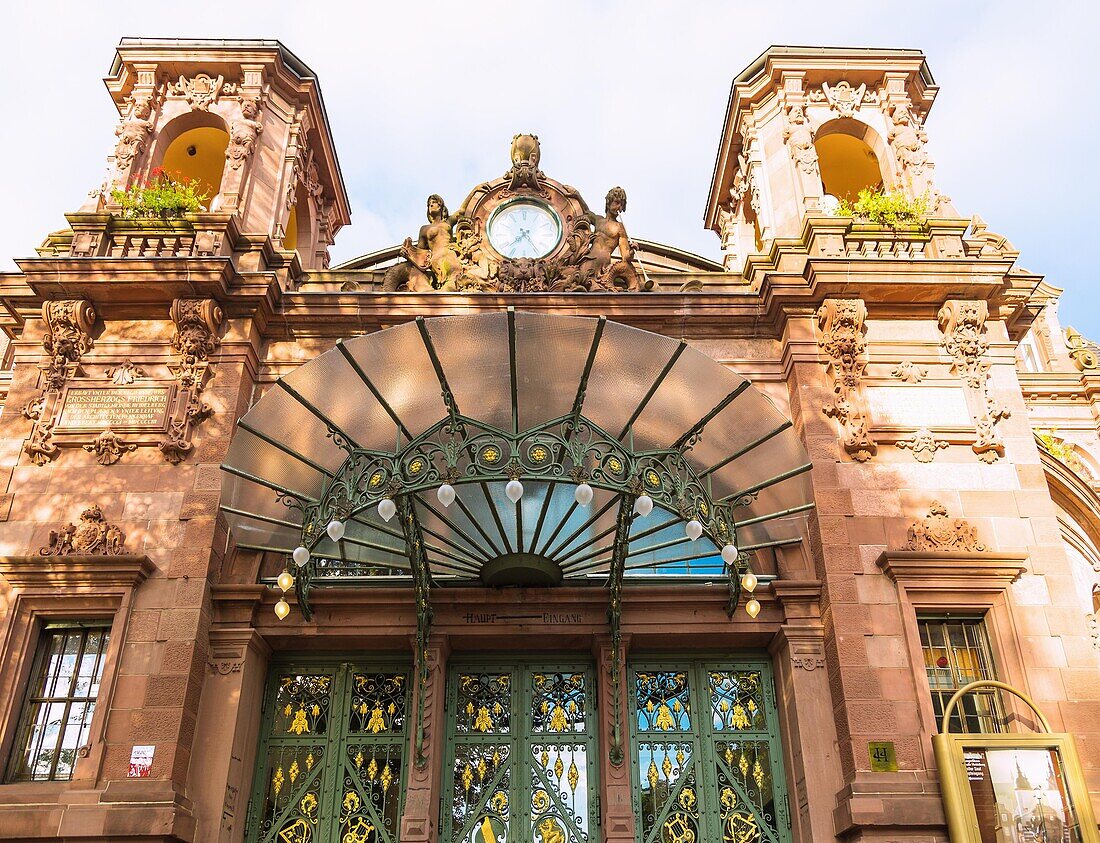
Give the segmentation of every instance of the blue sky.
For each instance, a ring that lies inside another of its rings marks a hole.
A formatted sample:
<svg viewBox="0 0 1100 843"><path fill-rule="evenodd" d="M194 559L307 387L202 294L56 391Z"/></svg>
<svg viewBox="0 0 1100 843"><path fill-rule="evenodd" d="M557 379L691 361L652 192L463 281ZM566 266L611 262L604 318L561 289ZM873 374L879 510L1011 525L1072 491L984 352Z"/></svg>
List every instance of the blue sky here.
<svg viewBox="0 0 1100 843"><path fill-rule="evenodd" d="M418 230L426 194L438 192L455 206L473 184L504 172L513 133L532 131L542 139L542 169L596 201L611 185L622 184L631 197L625 221L632 235L718 257L718 238L702 228L702 215L732 77L769 44L912 47L924 50L941 91L927 125L938 185L965 215L977 213L1021 250L1020 264L1066 290L1060 310L1062 322L1100 340L1099 282L1083 250L1095 242L1092 201L1100 185L1096 162L1100 123L1094 97L1097 13L1086 3L849 3L633 2L293 3L235 4L195 0L184 5L141 2L20 4L5 11L9 36L7 107L0 133L9 163L0 229L0 269L13 268L8 256L28 255L102 177L117 118L102 82L121 36L279 38L313 68L321 82L353 208L353 224L339 234L333 254L337 261L393 244Z"/></svg>

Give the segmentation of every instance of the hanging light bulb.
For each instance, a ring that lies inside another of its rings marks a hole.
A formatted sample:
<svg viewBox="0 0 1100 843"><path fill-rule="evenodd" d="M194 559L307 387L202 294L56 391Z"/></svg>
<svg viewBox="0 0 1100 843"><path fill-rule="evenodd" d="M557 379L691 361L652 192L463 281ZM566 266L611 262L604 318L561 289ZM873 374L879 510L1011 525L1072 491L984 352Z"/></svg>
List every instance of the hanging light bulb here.
<svg viewBox="0 0 1100 843"><path fill-rule="evenodd" d="M654 504L650 496L643 494L636 499L634 507L634 512L642 517L648 516L652 511Z"/></svg>
<svg viewBox="0 0 1100 843"><path fill-rule="evenodd" d="M454 487L448 483L443 483L437 490L437 498L440 504L445 508L449 507L454 501L456 497L456 491Z"/></svg>
<svg viewBox="0 0 1100 843"><path fill-rule="evenodd" d="M752 593L758 585L758 577L751 571L747 571L741 578L741 585L747 592Z"/></svg>
<svg viewBox="0 0 1100 843"><path fill-rule="evenodd" d="M288 591L294 584L294 577L288 571L284 571L277 577L277 583L280 589L284 592Z"/></svg>
<svg viewBox="0 0 1100 843"><path fill-rule="evenodd" d="M756 618L761 610L761 605L757 599L753 598L748 601L745 606L746 612L751 618Z"/></svg>
<svg viewBox="0 0 1100 843"><path fill-rule="evenodd" d="M345 524L341 521L337 519L333 519L326 527L326 531L331 540L338 543L343 537L345 533Z"/></svg>
<svg viewBox="0 0 1100 843"><path fill-rule="evenodd" d="M577 504L581 506L587 506L591 503L594 494L593 489L588 483L580 483L575 489L574 497Z"/></svg>
<svg viewBox="0 0 1100 843"><path fill-rule="evenodd" d="M729 543L722 548L721 555L724 562L728 565L735 565L738 560L738 550L734 543Z"/></svg>
<svg viewBox="0 0 1100 843"><path fill-rule="evenodd" d="M703 535L703 525L696 519L692 519L685 524L685 533L688 539L694 542Z"/></svg>
<svg viewBox="0 0 1100 843"><path fill-rule="evenodd" d="M290 606L285 600L281 599L275 604L274 609L275 613L280 620L285 619L290 612Z"/></svg>
<svg viewBox="0 0 1100 843"><path fill-rule="evenodd" d="M512 503L516 503L522 498L524 491L522 483L519 480L513 479L508 481L505 488L506 495Z"/></svg>
<svg viewBox="0 0 1100 843"><path fill-rule="evenodd" d="M383 498L379 503L377 509L378 514L385 522L389 522L393 518L396 513L396 503L390 498Z"/></svg>
<svg viewBox="0 0 1100 843"><path fill-rule="evenodd" d="M293 560L299 567L306 565L310 558L310 552L305 546L299 546L293 550L292 556Z"/></svg>

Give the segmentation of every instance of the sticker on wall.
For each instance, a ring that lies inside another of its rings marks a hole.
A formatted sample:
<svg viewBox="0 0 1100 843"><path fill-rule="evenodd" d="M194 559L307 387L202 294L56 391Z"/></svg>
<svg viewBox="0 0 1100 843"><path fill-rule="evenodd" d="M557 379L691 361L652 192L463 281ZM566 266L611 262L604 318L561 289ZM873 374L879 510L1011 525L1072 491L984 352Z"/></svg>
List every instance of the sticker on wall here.
<svg viewBox="0 0 1100 843"><path fill-rule="evenodd" d="M155 750L155 746L133 746L127 775L129 777L149 777L151 772L151 768Z"/></svg>

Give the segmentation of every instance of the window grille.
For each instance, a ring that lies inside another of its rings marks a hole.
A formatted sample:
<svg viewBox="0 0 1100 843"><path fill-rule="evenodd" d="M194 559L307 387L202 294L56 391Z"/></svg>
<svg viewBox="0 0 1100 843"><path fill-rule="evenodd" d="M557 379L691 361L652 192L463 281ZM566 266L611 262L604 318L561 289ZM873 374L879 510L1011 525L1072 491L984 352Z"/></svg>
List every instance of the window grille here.
<svg viewBox="0 0 1100 843"><path fill-rule="evenodd" d="M927 677L937 721L941 718L946 704L958 689L974 681L997 679L996 673L983 620L979 618L960 618L928 617L918 619L918 623ZM970 693L962 699L952 715L950 723L952 732L990 733L1003 731L1004 716L998 691L991 689Z"/></svg>

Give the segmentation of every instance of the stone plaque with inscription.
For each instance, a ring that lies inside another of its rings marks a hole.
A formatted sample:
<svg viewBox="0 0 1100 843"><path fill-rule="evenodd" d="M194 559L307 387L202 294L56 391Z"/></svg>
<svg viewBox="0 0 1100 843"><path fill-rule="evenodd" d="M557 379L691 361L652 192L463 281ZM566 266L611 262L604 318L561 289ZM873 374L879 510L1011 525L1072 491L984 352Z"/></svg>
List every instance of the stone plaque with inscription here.
<svg viewBox="0 0 1100 843"><path fill-rule="evenodd" d="M930 428L961 427L968 428L973 426L963 387L907 386L867 386L864 392L875 427Z"/></svg>
<svg viewBox="0 0 1100 843"><path fill-rule="evenodd" d="M82 386L70 385L62 393L60 415L55 429L59 432L101 431L109 427L116 431L150 431L163 432L166 428L172 397L172 385L146 386Z"/></svg>

